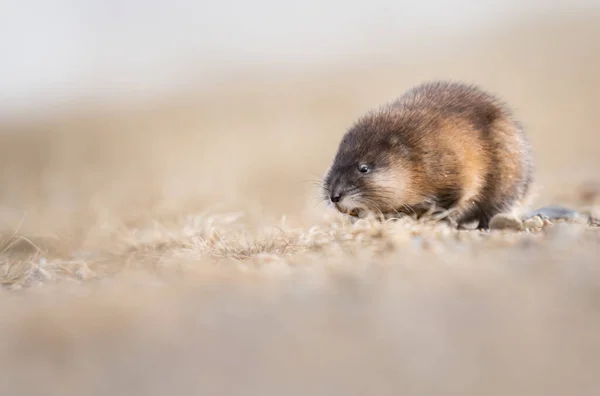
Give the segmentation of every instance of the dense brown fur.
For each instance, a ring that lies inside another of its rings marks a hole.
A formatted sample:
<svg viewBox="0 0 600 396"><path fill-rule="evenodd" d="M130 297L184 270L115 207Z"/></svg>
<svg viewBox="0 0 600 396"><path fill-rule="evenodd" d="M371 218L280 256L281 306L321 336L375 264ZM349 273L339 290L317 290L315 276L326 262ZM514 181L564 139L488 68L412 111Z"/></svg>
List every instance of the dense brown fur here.
<svg viewBox="0 0 600 396"><path fill-rule="evenodd" d="M474 86L456 82L435 81L422 84L408 91L396 101L368 113L357 121L344 135L333 162L324 179L323 194L341 212L356 215L372 212L386 215L401 213L422 215L427 212L439 214L454 226L479 221L479 228L487 228L490 219L497 213L509 212L525 198L532 180L533 169L530 146L519 123L515 121L509 108L492 95Z"/></svg>

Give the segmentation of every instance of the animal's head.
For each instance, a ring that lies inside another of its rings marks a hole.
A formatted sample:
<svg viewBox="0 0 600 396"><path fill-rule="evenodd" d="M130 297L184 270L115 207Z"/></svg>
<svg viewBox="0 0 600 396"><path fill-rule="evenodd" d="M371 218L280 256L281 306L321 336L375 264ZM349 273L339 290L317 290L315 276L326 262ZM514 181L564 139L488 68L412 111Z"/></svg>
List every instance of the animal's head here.
<svg viewBox="0 0 600 396"><path fill-rule="evenodd" d="M344 136L339 146L333 162L325 176L323 183L323 198L341 212L353 216L364 217L367 213L382 214L394 212L411 201L410 153L408 147L402 140L398 124L394 120L384 116L380 112L360 119Z"/></svg>

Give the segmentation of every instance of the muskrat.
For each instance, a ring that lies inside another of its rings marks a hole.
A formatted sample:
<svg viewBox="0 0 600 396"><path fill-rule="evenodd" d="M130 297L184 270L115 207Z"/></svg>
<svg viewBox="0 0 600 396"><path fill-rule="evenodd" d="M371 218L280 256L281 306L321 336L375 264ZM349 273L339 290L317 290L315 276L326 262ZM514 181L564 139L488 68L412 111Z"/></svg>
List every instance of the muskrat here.
<svg viewBox="0 0 600 396"><path fill-rule="evenodd" d="M497 214L510 212L522 204L529 192L533 176L533 168L531 147L521 125L514 117L510 108L495 96L474 85L450 81L431 81L417 85L392 102L370 111L358 119L343 136L334 159L323 180L323 197L340 212L359 218L371 213L388 217L402 214L421 216L428 214L439 220L444 220L454 227L477 222L480 229L487 229L491 218Z"/></svg>

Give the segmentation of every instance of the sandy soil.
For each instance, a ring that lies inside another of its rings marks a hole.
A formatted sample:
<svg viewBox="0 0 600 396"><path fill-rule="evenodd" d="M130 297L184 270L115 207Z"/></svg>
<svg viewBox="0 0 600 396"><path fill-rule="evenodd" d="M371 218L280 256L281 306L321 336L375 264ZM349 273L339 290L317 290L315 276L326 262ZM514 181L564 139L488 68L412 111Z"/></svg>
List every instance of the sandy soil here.
<svg viewBox="0 0 600 396"><path fill-rule="evenodd" d="M480 84L508 100L525 126L535 149L537 198L533 206L558 203L600 215L600 73L600 18L594 16L562 23L534 21L516 30L463 41L434 62L400 56L360 68L347 65L334 70L290 75L250 72L210 91L192 91L135 107L88 106L47 120L0 124L0 280L5 287L0 294L0 394L13 395L153 395L175 394L328 395L334 394L423 395L455 394L468 395L596 395L600 390L597 367L600 362L600 227L562 222L527 232L456 232L439 225L400 222L349 224L319 202L317 186L346 127L365 110L428 78L453 78Z"/></svg>

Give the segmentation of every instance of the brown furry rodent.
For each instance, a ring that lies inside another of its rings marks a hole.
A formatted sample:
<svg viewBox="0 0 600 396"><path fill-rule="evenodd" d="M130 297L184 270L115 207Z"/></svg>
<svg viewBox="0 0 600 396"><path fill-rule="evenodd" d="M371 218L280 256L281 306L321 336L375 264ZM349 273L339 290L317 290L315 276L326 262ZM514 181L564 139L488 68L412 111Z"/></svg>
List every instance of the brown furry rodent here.
<svg viewBox="0 0 600 396"><path fill-rule="evenodd" d="M369 213L386 215L405 214L421 216L427 213L433 214L455 226L478 221L479 228L487 229L491 218L496 214L509 212L524 200L529 191L533 172L532 155L530 145L519 124L513 117L511 110L497 98L475 86L457 82L431 81L414 87L395 101L370 112L360 118L344 135L332 164L323 181L323 196L341 212L360 217Z"/></svg>

